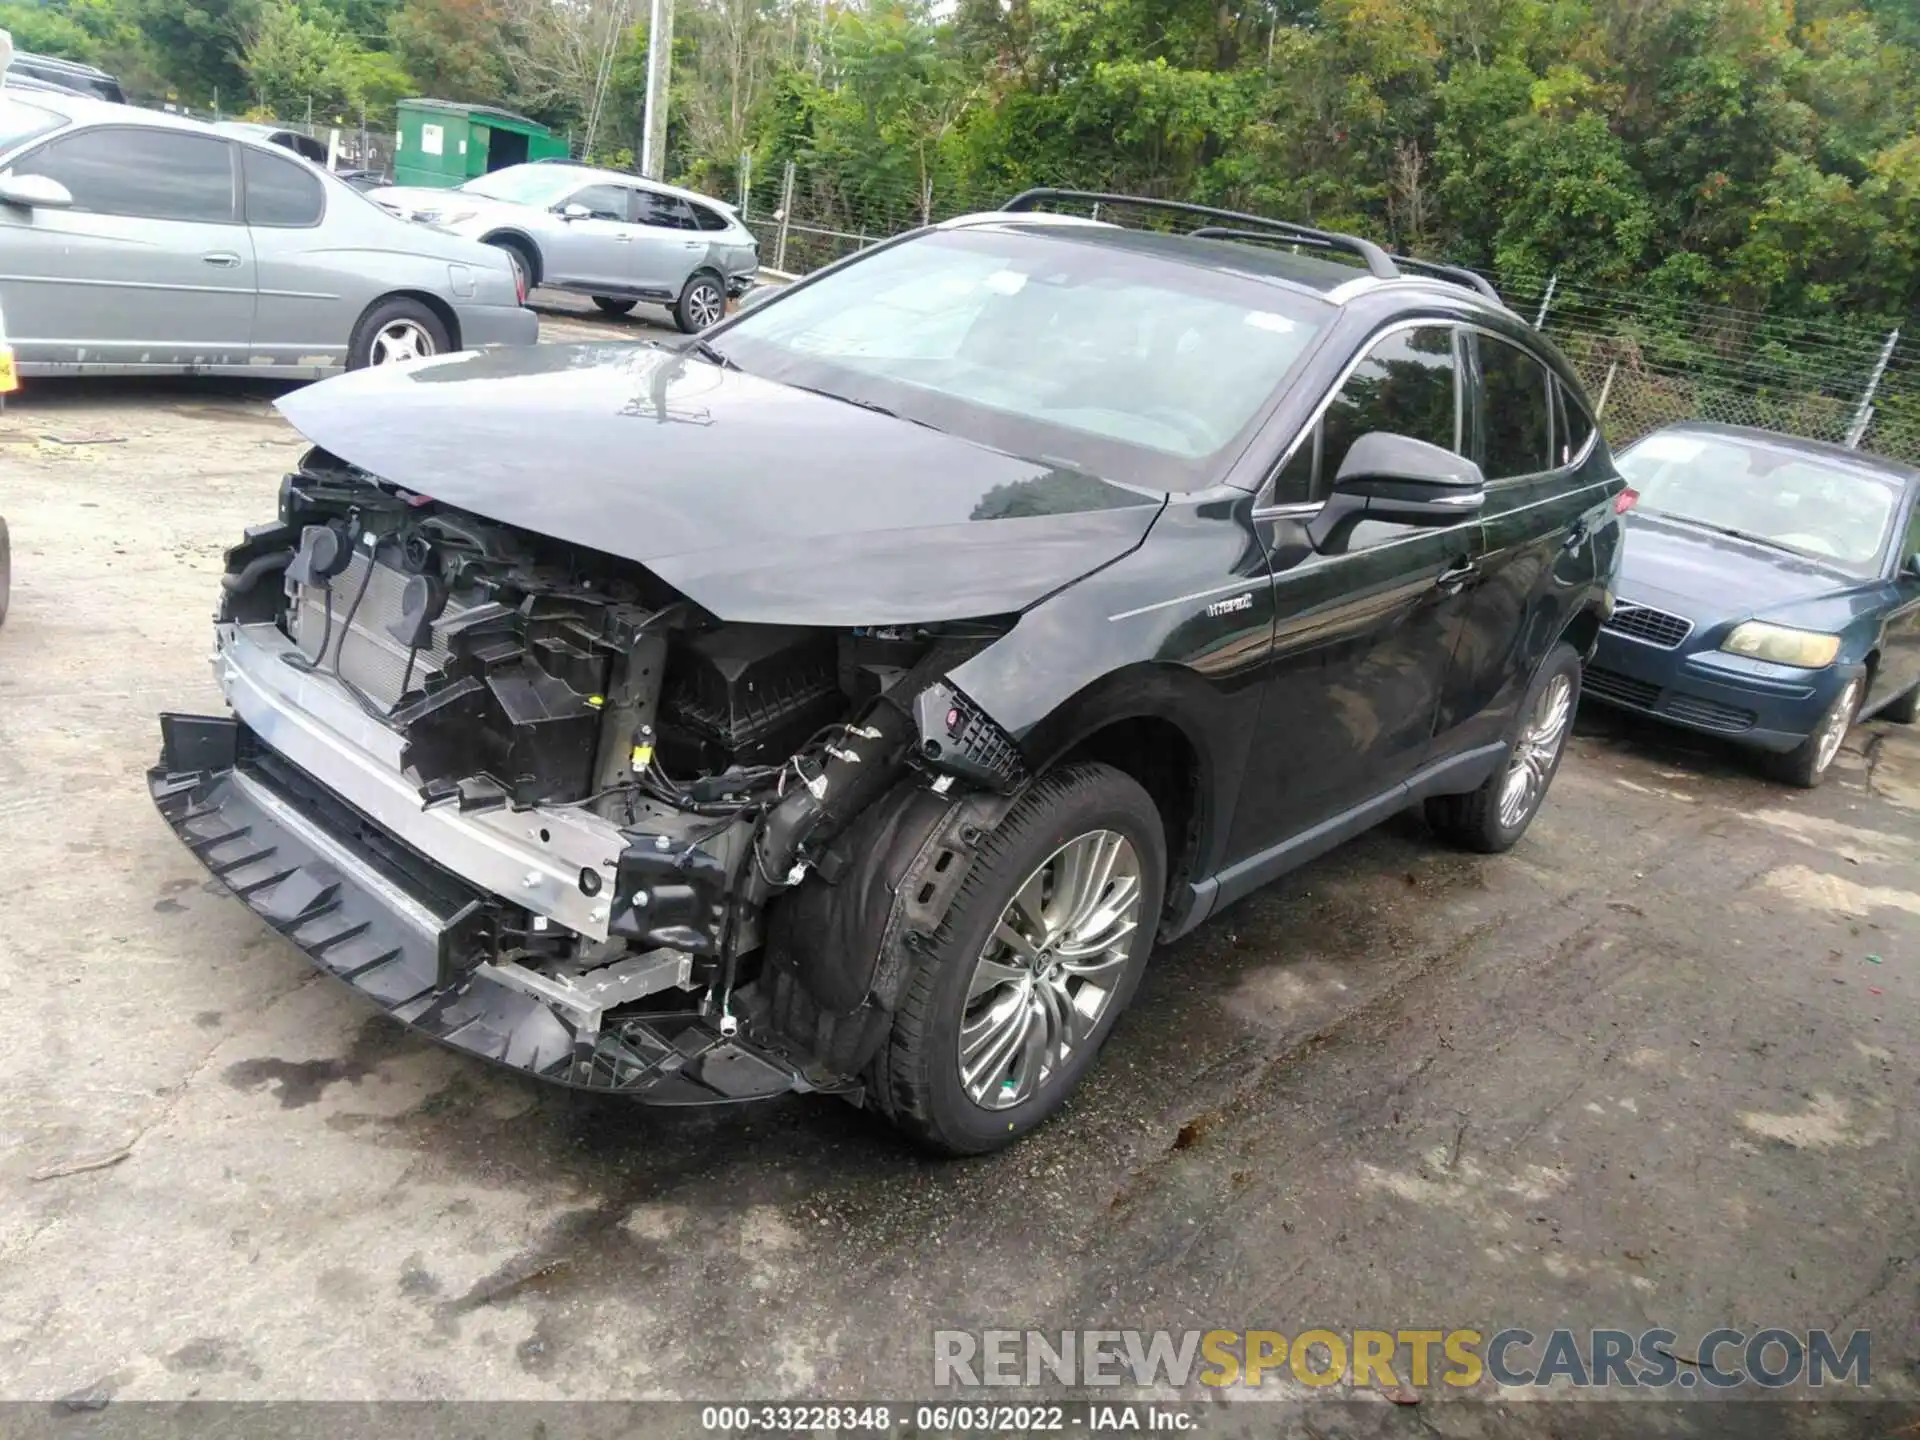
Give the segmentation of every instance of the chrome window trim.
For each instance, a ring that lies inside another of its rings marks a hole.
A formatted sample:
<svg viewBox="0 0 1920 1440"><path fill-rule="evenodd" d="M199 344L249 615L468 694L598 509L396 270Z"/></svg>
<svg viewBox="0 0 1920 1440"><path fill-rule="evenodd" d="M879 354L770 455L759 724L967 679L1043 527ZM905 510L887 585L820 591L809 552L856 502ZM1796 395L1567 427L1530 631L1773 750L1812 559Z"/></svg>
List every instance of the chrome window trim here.
<svg viewBox="0 0 1920 1440"><path fill-rule="evenodd" d="M1445 325L1456 329L1456 363L1462 376L1467 368L1459 362L1458 331L1474 331L1521 349L1545 369L1550 384L1563 384L1556 369L1535 350L1492 328L1469 319L1440 319L1426 317L1397 320L1372 333L1344 368L1277 462L1269 469L1255 495L1268 497L1305 436L1316 435L1324 414L1348 380L1379 340L1400 330ZM1591 455L1600 435L1599 423L1583 404L1582 412L1589 425L1589 435L1577 455L1565 463L1533 474L1486 482L1489 490L1580 468ZM1252 513L1254 520L1315 514L1325 501L1266 503L1257 498ZM1464 378L1456 386L1456 453L1464 454Z"/></svg>
<svg viewBox="0 0 1920 1440"><path fill-rule="evenodd" d="M1316 512L1325 501L1293 502L1283 505L1262 505L1259 498L1271 495L1275 484L1305 438L1315 434L1326 412L1352 375L1380 341L1404 330L1427 328L1457 328L1466 322L1440 317L1427 316L1396 320L1371 333L1343 368L1275 464L1269 468L1257 491L1253 514L1257 519L1305 503L1308 513ZM1457 433L1462 402L1457 337L1453 352L1456 368L1455 401Z"/></svg>

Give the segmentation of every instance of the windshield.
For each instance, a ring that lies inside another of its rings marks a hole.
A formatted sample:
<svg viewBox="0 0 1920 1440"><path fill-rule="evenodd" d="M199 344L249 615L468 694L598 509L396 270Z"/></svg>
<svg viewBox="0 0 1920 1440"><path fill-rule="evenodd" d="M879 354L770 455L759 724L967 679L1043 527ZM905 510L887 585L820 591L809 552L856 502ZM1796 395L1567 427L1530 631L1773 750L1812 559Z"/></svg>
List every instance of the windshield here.
<svg viewBox="0 0 1920 1440"><path fill-rule="evenodd" d="M1832 563L1857 574L1876 572L1889 535L1901 491L1901 482L1813 456L1727 438L1683 432L1650 436L1617 458L1618 467L1639 495L1638 509L1740 534L1779 549Z"/></svg>
<svg viewBox="0 0 1920 1440"><path fill-rule="evenodd" d="M549 166L526 164L507 167L475 178L457 187L460 191L512 203L547 206L578 185L578 180L563 169Z"/></svg>
<svg viewBox="0 0 1920 1440"><path fill-rule="evenodd" d="M0 91L0 154L4 154L19 144L36 135L65 123L64 117Z"/></svg>
<svg viewBox="0 0 1920 1440"><path fill-rule="evenodd" d="M1067 237L1033 231L973 230L934 233L894 246L748 313L712 339L715 348L746 371L868 403L1001 450L1156 489L1191 489L1219 478L1317 333L1329 307L1279 286L1108 238L1117 232Z"/></svg>

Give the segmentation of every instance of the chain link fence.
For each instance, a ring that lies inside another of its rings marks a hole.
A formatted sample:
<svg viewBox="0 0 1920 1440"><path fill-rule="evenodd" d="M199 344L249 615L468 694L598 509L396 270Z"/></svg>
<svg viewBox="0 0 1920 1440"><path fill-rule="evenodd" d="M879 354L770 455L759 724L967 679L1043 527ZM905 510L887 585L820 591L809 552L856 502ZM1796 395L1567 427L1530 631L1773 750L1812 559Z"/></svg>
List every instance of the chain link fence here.
<svg viewBox="0 0 1920 1440"><path fill-rule="evenodd" d="M234 122L262 125L311 138L334 155L333 168L339 171L365 170L391 176L395 151L395 137L393 131L368 123L368 115L332 118L308 116L263 118L259 110L238 114L162 102L154 108L212 123Z"/></svg>
<svg viewBox="0 0 1920 1440"><path fill-rule="evenodd" d="M1586 383L1610 443L1617 448L1661 425L1691 418L1768 429L1866 450L1920 464L1920 339L1841 319L1795 320L1618 289L1581 285L1550 276L1497 276L1498 287L1513 308L1555 340ZM1017 186L984 191L945 187L905 174L858 175L846 167L794 162L756 167L753 156L742 155L733 202L760 242L762 262L781 274L803 274L908 229L966 213L997 208Z"/></svg>

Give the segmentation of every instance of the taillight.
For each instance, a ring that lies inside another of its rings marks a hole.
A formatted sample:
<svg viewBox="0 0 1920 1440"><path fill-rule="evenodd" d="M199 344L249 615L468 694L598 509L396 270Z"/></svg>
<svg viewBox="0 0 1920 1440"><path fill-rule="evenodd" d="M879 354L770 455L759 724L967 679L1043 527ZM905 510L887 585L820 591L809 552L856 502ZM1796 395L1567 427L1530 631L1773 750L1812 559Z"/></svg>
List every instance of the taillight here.
<svg viewBox="0 0 1920 1440"><path fill-rule="evenodd" d="M1624 514L1636 504L1639 498L1638 492L1629 486L1617 495L1613 507L1616 514Z"/></svg>

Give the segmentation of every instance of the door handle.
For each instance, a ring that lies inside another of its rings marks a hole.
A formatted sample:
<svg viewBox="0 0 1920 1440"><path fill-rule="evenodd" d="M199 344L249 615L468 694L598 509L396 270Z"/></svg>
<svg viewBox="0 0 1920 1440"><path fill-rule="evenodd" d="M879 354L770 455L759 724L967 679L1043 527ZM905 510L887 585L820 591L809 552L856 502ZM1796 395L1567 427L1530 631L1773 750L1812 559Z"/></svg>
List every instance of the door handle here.
<svg viewBox="0 0 1920 1440"><path fill-rule="evenodd" d="M706 242L698 241L688 241L683 243L683 248L691 250L697 250L705 247Z"/></svg>
<svg viewBox="0 0 1920 1440"><path fill-rule="evenodd" d="M1461 557L1438 576L1435 583L1438 589L1448 595L1457 594L1478 579L1481 573L1478 564L1469 558Z"/></svg>
<svg viewBox="0 0 1920 1440"><path fill-rule="evenodd" d="M240 263L240 258L237 254L230 252L211 252L202 256L203 262L210 265L221 268L236 268Z"/></svg>
<svg viewBox="0 0 1920 1440"><path fill-rule="evenodd" d="M619 233L613 238L620 243L631 243L633 237L629 234L623 233Z"/></svg>

